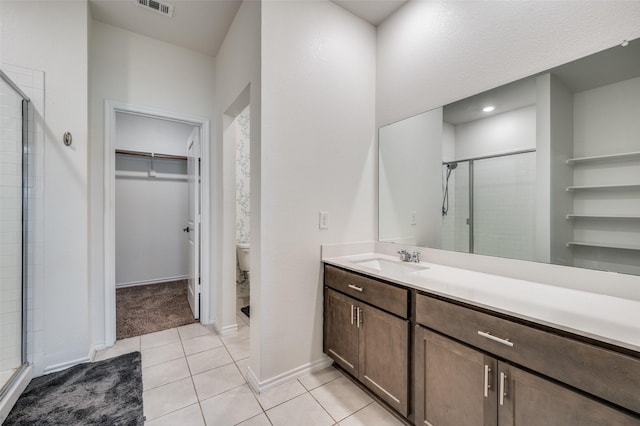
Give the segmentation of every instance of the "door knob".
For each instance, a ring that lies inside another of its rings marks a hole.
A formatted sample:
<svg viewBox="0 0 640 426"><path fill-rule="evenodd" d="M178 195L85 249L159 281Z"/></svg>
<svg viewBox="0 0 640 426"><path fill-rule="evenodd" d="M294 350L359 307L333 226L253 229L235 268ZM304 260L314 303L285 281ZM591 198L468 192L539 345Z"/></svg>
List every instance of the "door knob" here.
<svg viewBox="0 0 640 426"><path fill-rule="evenodd" d="M186 233L190 232L190 229L188 225L187 227L183 229L183 232L188 232Z"/></svg>

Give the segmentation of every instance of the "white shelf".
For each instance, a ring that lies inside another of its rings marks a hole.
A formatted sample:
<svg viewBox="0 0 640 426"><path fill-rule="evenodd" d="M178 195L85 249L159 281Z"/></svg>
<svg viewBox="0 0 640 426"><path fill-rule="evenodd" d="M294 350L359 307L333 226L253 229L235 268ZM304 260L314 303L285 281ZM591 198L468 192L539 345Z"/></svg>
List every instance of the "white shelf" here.
<svg viewBox="0 0 640 426"><path fill-rule="evenodd" d="M581 246L603 248L618 249L631 250L635 250L640 251L640 246L634 245L615 244L603 243L586 242L576 241L571 241L566 244L567 247L576 246Z"/></svg>
<svg viewBox="0 0 640 426"><path fill-rule="evenodd" d="M587 214L567 214L565 219L579 219L583 218L592 219L640 219L640 215L615 215L613 214L609 215Z"/></svg>
<svg viewBox="0 0 640 426"><path fill-rule="evenodd" d="M604 185L582 186L571 186L566 188L567 191L588 190L606 190L629 189L640 189L640 184L621 184L619 185Z"/></svg>
<svg viewBox="0 0 640 426"><path fill-rule="evenodd" d="M623 153L607 155L596 156L582 157L573 158L566 160L567 165L572 165L590 163L600 162L617 161L636 160L640 160L640 152L631 152L627 153Z"/></svg>

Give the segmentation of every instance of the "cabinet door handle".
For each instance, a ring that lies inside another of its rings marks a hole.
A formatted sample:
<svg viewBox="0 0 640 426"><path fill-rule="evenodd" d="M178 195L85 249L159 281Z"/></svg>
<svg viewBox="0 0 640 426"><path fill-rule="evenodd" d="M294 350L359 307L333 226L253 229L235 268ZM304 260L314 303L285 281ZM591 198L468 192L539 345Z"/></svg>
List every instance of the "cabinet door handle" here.
<svg viewBox="0 0 640 426"><path fill-rule="evenodd" d="M509 339L505 339L497 337L493 335L489 332L478 331L477 333L481 336L491 340L505 345L511 347L515 346L514 345Z"/></svg>
<svg viewBox="0 0 640 426"><path fill-rule="evenodd" d="M361 309L358 307L356 307L357 311L357 327L360 328L360 325L362 321L361 318Z"/></svg>
<svg viewBox="0 0 640 426"><path fill-rule="evenodd" d="M354 323L354 305L351 305L351 316L350 314L351 325L355 324Z"/></svg>
<svg viewBox="0 0 640 426"><path fill-rule="evenodd" d="M499 399L499 403L502 407L504 404L504 397L507 396L506 389L506 384L507 376L504 372L500 372L500 380Z"/></svg>
<svg viewBox="0 0 640 426"><path fill-rule="evenodd" d="M363 287L356 286L356 285L349 284L348 287L354 290L361 292L363 292Z"/></svg>
<svg viewBox="0 0 640 426"><path fill-rule="evenodd" d="M489 390L491 389L491 385L489 381L489 374L491 373L491 369L488 364L487 366L485 363L484 368L484 397L487 398L488 396Z"/></svg>

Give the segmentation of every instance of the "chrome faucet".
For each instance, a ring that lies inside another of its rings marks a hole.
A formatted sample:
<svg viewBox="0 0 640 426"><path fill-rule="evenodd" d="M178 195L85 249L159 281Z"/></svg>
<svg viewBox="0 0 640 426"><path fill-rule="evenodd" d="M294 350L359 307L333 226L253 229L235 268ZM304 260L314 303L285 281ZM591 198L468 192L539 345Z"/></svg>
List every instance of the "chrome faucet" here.
<svg viewBox="0 0 640 426"><path fill-rule="evenodd" d="M419 263L421 262L421 253L417 251L415 251L408 256L410 256L409 259L410 262Z"/></svg>
<svg viewBox="0 0 640 426"><path fill-rule="evenodd" d="M404 249L397 251L400 257L400 260L404 262L409 262L411 258L411 254L407 251Z"/></svg>

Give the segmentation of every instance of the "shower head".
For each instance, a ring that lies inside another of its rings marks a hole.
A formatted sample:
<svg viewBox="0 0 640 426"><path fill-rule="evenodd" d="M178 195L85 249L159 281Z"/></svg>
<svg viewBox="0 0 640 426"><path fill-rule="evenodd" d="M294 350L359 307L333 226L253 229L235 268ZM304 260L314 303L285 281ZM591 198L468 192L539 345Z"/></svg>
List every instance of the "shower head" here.
<svg viewBox="0 0 640 426"><path fill-rule="evenodd" d="M455 163L451 163L447 164L447 168L450 170L453 170L457 168L458 164L458 163L453 162Z"/></svg>

